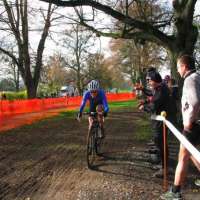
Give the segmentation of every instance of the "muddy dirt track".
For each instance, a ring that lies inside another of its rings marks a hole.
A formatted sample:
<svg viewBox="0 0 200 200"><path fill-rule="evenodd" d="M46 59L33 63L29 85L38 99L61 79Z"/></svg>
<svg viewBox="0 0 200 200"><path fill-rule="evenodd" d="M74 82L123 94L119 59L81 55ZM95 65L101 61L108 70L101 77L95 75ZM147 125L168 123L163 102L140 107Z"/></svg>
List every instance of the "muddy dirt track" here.
<svg viewBox="0 0 200 200"><path fill-rule="evenodd" d="M87 169L85 152L86 148L87 123L86 119L79 123L71 117L61 118L54 118L28 126L6 132L0 133L0 200L154 200L158 199L163 190L162 187L163 179L152 178L154 171L153 167L148 161L148 154L145 153L146 144L143 142L139 142L134 138L137 131L137 122L143 118L143 114L138 112L132 112L128 110L122 110L120 111L111 113L106 121L106 131L107 135L103 147L103 156L98 158L96 169L92 170ZM186 200L200 200L200 194L198 188L195 188L192 181L193 176L190 176L185 190ZM170 181L174 180L171 175Z"/></svg>

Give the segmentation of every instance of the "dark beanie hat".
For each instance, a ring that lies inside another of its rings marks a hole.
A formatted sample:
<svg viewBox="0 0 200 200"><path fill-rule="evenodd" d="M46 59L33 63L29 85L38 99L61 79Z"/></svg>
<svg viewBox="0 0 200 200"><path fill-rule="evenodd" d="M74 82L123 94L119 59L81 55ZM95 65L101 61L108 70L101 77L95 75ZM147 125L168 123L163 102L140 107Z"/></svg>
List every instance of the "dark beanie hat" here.
<svg viewBox="0 0 200 200"><path fill-rule="evenodd" d="M156 72L158 70L154 67L149 67L147 71L147 73L154 72Z"/></svg>
<svg viewBox="0 0 200 200"><path fill-rule="evenodd" d="M159 73L155 71L150 71L152 72L147 73L147 77L146 78L156 82L159 83L163 82L162 81L162 78L160 74Z"/></svg>

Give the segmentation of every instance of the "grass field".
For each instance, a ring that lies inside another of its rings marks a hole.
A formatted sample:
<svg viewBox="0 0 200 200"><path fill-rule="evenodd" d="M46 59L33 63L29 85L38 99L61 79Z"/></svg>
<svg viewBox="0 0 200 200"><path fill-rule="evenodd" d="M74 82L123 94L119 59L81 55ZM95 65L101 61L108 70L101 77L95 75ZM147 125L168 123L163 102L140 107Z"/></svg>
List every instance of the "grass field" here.
<svg viewBox="0 0 200 200"><path fill-rule="evenodd" d="M136 121L135 125L136 127L134 128L138 131L135 133L134 134L134 138L139 141L148 141L151 137L150 125L150 121L148 115L145 113L142 114L143 117L142 118L134 119ZM109 103L110 112L108 116L112 115L112 112L120 112L125 111L132 112L136 112L136 116L138 112L139 112L137 108L137 101L135 100L131 100L133 101L114 102ZM29 129L37 127L43 124L59 121L67 118L69 119L73 119L75 120L77 111L79 110L69 110L71 111L62 112L57 116L50 118L44 119L40 121L36 122L31 125L28 125ZM88 111L88 110L87 106L84 111Z"/></svg>
<svg viewBox="0 0 200 200"><path fill-rule="evenodd" d="M110 112L119 110L123 109L130 108L136 109L137 103L137 101L135 100L131 100L133 101L129 101L115 102L110 102L109 104ZM63 117L67 117L71 118L75 117L77 112L78 112L78 108L77 110L72 110L64 112L62 112L59 114L60 115L54 118L59 118L59 119ZM88 107L87 107L83 110L86 112L88 111Z"/></svg>

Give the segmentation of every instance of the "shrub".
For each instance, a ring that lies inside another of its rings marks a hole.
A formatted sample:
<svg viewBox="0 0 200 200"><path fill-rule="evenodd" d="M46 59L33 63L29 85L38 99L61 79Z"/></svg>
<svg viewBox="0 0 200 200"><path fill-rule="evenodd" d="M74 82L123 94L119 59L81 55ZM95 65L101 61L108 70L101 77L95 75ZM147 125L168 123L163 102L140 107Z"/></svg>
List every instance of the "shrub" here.
<svg viewBox="0 0 200 200"><path fill-rule="evenodd" d="M23 99L27 99L27 92L25 91L22 91L18 92L4 92L2 93L6 95L6 99L8 100Z"/></svg>

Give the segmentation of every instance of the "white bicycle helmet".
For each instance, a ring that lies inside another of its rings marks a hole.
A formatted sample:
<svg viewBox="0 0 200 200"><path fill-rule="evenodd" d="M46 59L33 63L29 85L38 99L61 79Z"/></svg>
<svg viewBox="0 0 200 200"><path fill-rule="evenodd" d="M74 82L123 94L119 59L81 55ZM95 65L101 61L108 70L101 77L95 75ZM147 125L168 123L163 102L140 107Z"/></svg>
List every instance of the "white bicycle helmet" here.
<svg viewBox="0 0 200 200"><path fill-rule="evenodd" d="M89 82L87 87L89 91L98 90L99 88L99 82L97 80L93 80Z"/></svg>

